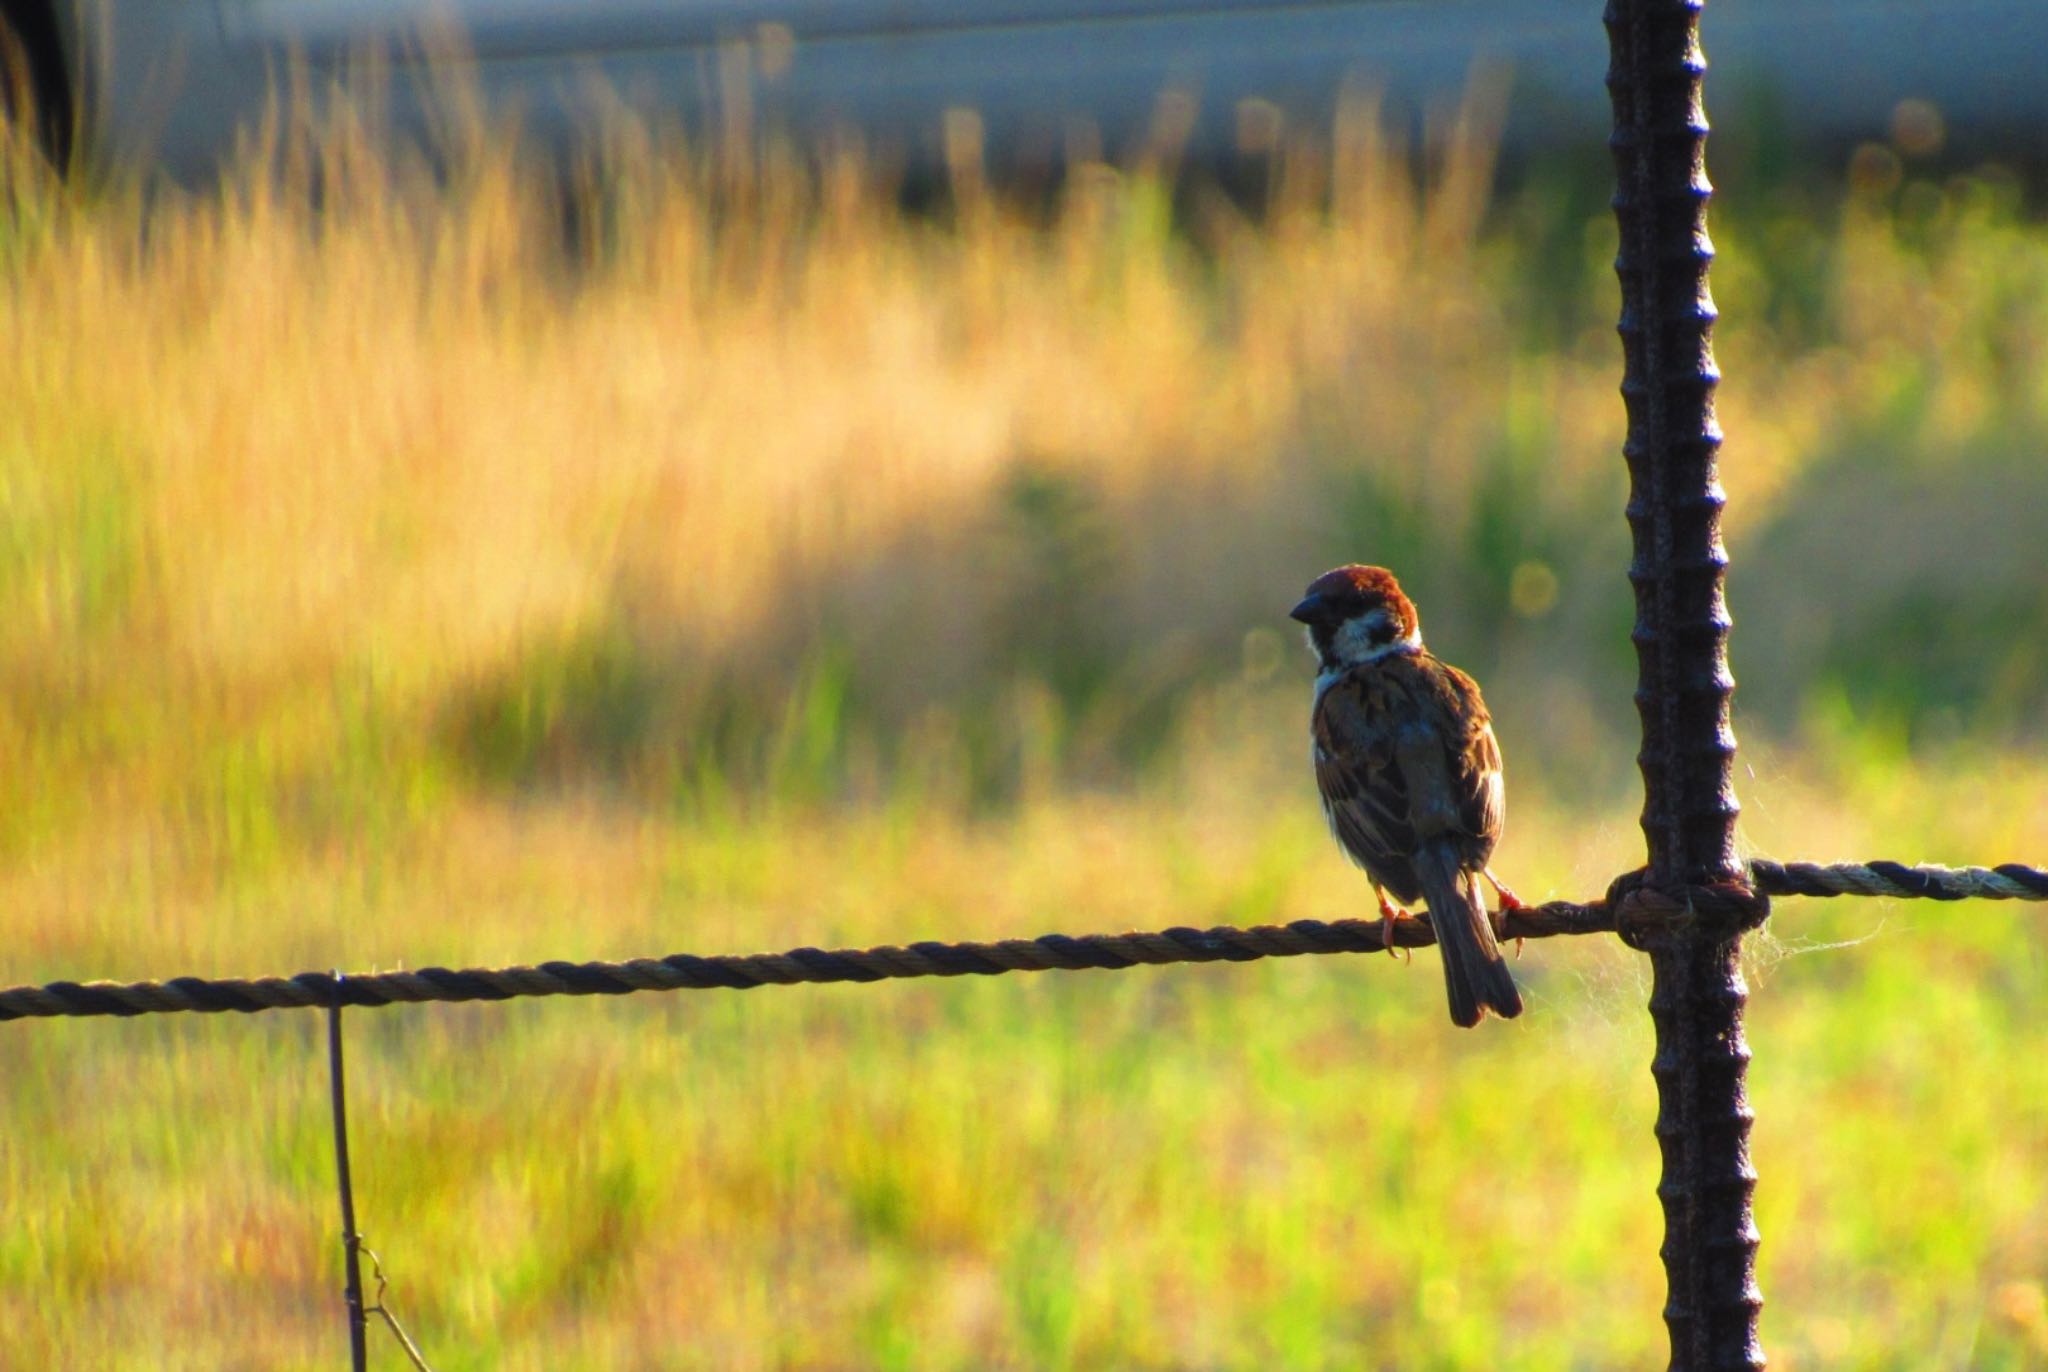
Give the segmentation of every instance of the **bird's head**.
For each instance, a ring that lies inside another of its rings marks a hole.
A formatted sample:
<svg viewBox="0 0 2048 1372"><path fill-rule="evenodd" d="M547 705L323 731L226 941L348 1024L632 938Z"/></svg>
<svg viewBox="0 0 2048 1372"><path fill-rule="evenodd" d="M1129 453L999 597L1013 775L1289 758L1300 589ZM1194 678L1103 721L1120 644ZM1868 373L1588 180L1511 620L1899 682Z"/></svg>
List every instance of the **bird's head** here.
<svg viewBox="0 0 2048 1372"><path fill-rule="evenodd" d="M1375 566L1347 565L1325 573L1310 584L1303 599L1290 612L1291 617L1307 626L1310 645L1324 671L1339 670L1399 653L1420 651L1422 643L1416 610L1389 571Z"/></svg>

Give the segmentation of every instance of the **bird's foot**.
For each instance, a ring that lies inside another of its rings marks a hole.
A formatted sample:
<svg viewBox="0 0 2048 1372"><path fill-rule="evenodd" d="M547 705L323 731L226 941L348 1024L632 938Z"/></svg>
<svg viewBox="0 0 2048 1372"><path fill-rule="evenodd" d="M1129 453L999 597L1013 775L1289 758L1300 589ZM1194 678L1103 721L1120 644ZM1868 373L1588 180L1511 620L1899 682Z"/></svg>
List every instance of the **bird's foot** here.
<svg viewBox="0 0 2048 1372"><path fill-rule="evenodd" d="M1531 908L1502 883L1489 869L1483 869L1482 874L1487 882L1493 887L1497 894L1500 915Z"/></svg>
<svg viewBox="0 0 2048 1372"><path fill-rule="evenodd" d="M1527 910L1531 908L1502 883L1489 869L1482 869L1482 874L1487 882L1495 889L1498 900L1498 908L1492 916L1497 937L1501 931L1506 915ZM1525 939L1517 936L1514 940L1516 960L1520 960L1524 949Z"/></svg>
<svg viewBox="0 0 2048 1372"><path fill-rule="evenodd" d="M1397 947L1394 938L1395 922L1414 918L1408 912L1392 904L1382 892L1376 892L1381 916L1381 932L1383 947L1390 957L1412 961L1412 955L1404 948Z"/></svg>

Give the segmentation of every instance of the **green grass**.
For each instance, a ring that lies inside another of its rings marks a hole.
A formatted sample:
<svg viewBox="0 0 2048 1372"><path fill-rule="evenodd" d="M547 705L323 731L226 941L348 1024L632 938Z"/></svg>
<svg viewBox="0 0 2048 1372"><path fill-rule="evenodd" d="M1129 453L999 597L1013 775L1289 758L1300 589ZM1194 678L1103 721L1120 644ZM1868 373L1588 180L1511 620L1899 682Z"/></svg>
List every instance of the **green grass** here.
<svg viewBox="0 0 2048 1372"><path fill-rule="evenodd" d="M715 167L618 139L572 245L527 169L486 142L442 189L332 133L324 214L251 172L199 197L67 193L9 162L0 272L0 982L504 963L1359 915L1369 902L1322 832L1301 751L1308 667L1282 616L1309 575L1346 556L1390 562L1419 594L1434 645L1487 683L1513 779L1502 871L1528 897L1592 894L1638 857L1610 230L1601 204L1547 183L1489 204L1485 148L1461 144L1430 177L1357 115L1297 156L1258 224L1196 196L1181 220L1157 179L1093 168L1043 215L962 191L947 214L910 220L858 165ZM1152 1368L1639 1367L1663 1348L1645 966L1609 939L1531 944L1522 1021L1453 1032L1431 956L351 1012L352 1111L361 1220L436 1367ZM1774 185L1716 219L1746 842L1770 857L1991 861L2048 856L2048 615L2037 544L2048 384L2048 234L1996 172L1941 182L1908 159L1900 181L1835 200ZM2000 906L1787 902L1749 954L1766 1341L1776 1367L2021 1367L2048 1364L2048 1073L2036 915ZM343 1326L319 1015L19 1023L0 1031L0 1365L41 1368L299 1367L339 1361Z"/></svg>
<svg viewBox="0 0 2048 1372"><path fill-rule="evenodd" d="M1445 1026L1435 966L1364 958L910 984L386 1010L349 1015L361 1222L396 1280L392 1301L443 1366L1623 1366L1652 1359L1662 1337L1642 964L1607 941L1533 944L1519 968L1532 1008L1521 1023L1462 1035ZM436 830L381 878L346 860L287 864L209 894L165 936L117 912L133 871L107 874L45 907L69 912L66 965L123 975L707 950L1356 914L1361 892L1322 839L1303 788L1236 761L1218 775L1117 800L1054 800L997 822L814 816L760 819L720 833L599 809L476 817ZM2043 1277L2041 962L2029 913L2003 908L1793 904L1752 957L1759 1206L1772 1353L1790 1365L2032 1365L2042 1329L2013 1316ZM302 1366L337 1356L336 1260L319 1016L18 1025L0 1079L10 1110L3 1168L12 1221L0 1262L14 1357L31 1366ZM2032 784L2017 768L1997 780L2008 818L1900 846L1971 804L1976 784L1908 772L1920 824L1815 826L1823 782L1758 781L1759 830L1821 833L1822 853L2007 854L2042 849L2042 820L2018 804ZM1526 890L1583 893L1630 857L1625 809L1611 825L1520 823L1503 856ZM1840 813L1888 808L1851 781Z"/></svg>

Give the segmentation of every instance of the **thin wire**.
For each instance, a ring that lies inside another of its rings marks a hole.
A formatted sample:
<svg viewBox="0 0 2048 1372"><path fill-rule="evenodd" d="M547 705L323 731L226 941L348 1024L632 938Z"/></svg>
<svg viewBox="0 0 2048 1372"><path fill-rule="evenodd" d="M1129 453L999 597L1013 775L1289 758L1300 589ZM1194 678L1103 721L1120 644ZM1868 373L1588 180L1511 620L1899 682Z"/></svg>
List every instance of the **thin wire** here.
<svg viewBox="0 0 2048 1372"><path fill-rule="evenodd" d="M327 1008L331 1115L344 1246L345 1300L349 1327L352 1372L364 1372L368 1364L360 1267L357 1254L360 1241L356 1228L347 1127L342 1021L344 975L337 969L332 975L335 991Z"/></svg>
<svg viewBox="0 0 2048 1372"><path fill-rule="evenodd" d="M376 1287L376 1303L366 1308L364 1314L376 1314L383 1319L414 1366L422 1372L433 1372L422 1353L388 1305L387 1297L388 1283L379 1255L364 1242L362 1235L356 1235L355 1240L357 1248L369 1258Z"/></svg>

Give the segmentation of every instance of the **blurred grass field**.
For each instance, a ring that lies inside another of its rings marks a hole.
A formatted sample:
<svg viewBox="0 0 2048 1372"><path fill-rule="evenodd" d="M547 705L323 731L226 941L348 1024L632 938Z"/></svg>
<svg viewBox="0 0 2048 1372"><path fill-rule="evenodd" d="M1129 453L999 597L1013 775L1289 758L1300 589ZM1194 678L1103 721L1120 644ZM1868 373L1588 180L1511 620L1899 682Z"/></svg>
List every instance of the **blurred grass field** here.
<svg viewBox="0 0 2048 1372"><path fill-rule="evenodd" d="M1558 175L1496 197L1483 118L1408 150L1363 106L1289 148L1251 210L1148 166L1082 168L1055 204L1021 208L982 188L966 123L947 205L912 217L856 158L695 159L623 127L585 161L568 231L556 189L503 138L456 139L445 178L374 152L362 126L274 138L211 192L65 191L11 156L0 247L0 982L519 962L1359 915L1370 896L1324 836L1302 751L1309 667L1283 615L1310 575L1342 559L1388 562L1417 595L1434 647L1485 682L1511 769L1502 870L1526 897L1589 894L1638 858L1611 225L1601 188ZM1531 1013L1468 1035L1445 1025L1436 968L1370 959L366 1012L349 1016L359 1214L437 1368L1624 1368L1663 1350L1644 967L1608 940L1552 940L1518 964ZM1778 858L2040 862L2047 854L2048 229L1996 167L1957 176L1873 144L1840 183L1741 167L1715 216L1746 841ZM1777 1367L2048 1366L2048 972L2024 908L1787 902L1751 957L1766 1343ZM0 1365L10 1368L292 1368L344 1356L319 1020L314 1015L20 1023L0 1029Z"/></svg>

